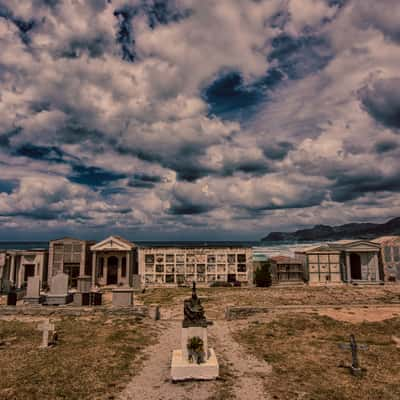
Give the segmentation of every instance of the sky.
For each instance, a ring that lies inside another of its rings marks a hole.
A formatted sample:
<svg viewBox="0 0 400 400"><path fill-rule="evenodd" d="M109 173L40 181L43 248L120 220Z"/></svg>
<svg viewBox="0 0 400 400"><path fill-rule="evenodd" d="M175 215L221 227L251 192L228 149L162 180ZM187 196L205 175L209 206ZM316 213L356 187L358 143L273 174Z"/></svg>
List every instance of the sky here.
<svg viewBox="0 0 400 400"><path fill-rule="evenodd" d="M273 231L285 231L321 224L335 225L352 222L383 222L400 214L400 2L396 0L0 0L0 240L37 240L69 235L98 239L114 233L136 240L256 240Z"/></svg>

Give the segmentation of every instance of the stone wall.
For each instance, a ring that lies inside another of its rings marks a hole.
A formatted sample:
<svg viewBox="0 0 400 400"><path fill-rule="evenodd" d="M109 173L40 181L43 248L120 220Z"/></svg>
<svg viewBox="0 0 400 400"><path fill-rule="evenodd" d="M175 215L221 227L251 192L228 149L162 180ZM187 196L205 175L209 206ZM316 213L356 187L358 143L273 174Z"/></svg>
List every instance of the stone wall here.
<svg viewBox="0 0 400 400"><path fill-rule="evenodd" d="M137 306L129 308L113 308L100 306L88 307L79 307L69 306L65 307L61 306L59 307L33 306L0 306L0 317L5 316L74 316L97 315L117 315L126 316L145 317L149 317L150 315L148 307L141 306Z"/></svg>

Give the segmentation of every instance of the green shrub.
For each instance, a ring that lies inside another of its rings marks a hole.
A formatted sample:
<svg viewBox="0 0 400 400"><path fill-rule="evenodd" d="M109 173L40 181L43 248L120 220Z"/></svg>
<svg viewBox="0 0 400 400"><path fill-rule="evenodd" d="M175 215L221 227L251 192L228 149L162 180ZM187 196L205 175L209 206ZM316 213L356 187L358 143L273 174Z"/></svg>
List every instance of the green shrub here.
<svg viewBox="0 0 400 400"><path fill-rule="evenodd" d="M254 283L255 283L257 287L270 287L272 284L271 266L269 262L264 262L255 270L254 277Z"/></svg>

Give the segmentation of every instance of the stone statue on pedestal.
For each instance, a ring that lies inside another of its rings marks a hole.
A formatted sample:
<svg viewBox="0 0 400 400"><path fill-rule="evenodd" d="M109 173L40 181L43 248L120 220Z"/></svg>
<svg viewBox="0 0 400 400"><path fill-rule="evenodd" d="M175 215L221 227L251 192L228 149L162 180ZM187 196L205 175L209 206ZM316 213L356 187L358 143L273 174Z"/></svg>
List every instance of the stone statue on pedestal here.
<svg viewBox="0 0 400 400"><path fill-rule="evenodd" d="M182 323L183 328L194 327L207 327L208 323L204 314L204 309L199 298L197 296L196 289L196 285L193 281L192 296L190 299L184 300L184 319Z"/></svg>

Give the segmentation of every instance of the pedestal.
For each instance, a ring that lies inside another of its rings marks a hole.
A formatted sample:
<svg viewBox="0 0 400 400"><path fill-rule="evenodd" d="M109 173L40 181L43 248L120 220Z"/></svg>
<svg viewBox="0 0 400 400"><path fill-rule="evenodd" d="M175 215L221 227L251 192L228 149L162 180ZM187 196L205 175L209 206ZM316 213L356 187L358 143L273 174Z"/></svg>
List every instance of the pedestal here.
<svg viewBox="0 0 400 400"><path fill-rule="evenodd" d="M194 363L189 363L187 359L182 357L182 350L174 350L172 355L171 372L171 379L174 381L180 381L192 379L199 380L209 380L216 379L219 375L219 367L217 359L214 351L211 347L209 350L209 357L205 363L198 364Z"/></svg>
<svg viewBox="0 0 400 400"><path fill-rule="evenodd" d="M208 347L207 328L198 326L199 327L194 327L182 328L181 335L181 349L174 350L172 355L171 372L171 378L173 381L177 381L193 379L200 380L207 380L216 379L219 375L219 365L214 350ZM194 337L199 337L203 342L203 347L205 356L203 362L199 364L190 360L187 347L189 340Z"/></svg>
<svg viewBox="0 0 400 400"><path fill-rule="evenodd" d="M129 288L117 288L119 289L114 289L112 292L112 305L118 307L126 307L133 306L133 289Z"/></svg>
<svg viewBox="0 0 400 400"><path fill-rule="evenodd" d="M64 295L56 295L48 294L46 297L46 304L49 305L65 305L71 302L72 301L72 297L70 294Z"/></svg>
<svg viewBox="0 0 400 400"><path fill-rule="evenodd" d="M85 293L75 292L73 296L73 304L76 306L89 306L90 304L90 293Z"/></svg>

